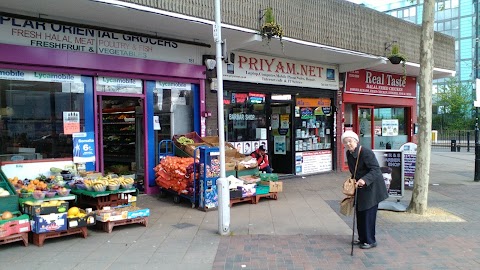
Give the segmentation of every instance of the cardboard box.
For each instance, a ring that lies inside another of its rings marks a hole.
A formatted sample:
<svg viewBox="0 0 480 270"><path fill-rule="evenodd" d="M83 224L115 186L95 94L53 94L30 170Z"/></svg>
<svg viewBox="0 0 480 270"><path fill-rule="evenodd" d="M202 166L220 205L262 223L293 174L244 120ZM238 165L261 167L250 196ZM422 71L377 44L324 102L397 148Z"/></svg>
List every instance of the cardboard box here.
<svg viewBox="0 0 480 270"><path fill-rule="evenodd" d="M15 234L19 233L28 232L31 230L30 224L29 217L28 215L24 214L6 221L0 221L0 238L9 236ZM21 214L20 212L17 213Z"/></svg>
<svg viewBox="0 0 480 270"><path fill-rule="evenodd" d="M146 209L141 209L133 211L129 211L127 215L127 218L130 219L141 217L148 217L150 213L150 211L147 207Z"/></svg>
<svg viewBox="0 0 480 270"><path fill-rule="evenodd" d="M283 182L279 181L262 181L261 180L260 185L265 186L269 186L269 192L282 192L283 190Z"/></svg>
<svg viewBox="0 0 480 270"><path fill-rule="evenodd" d="M147 208L145 209L141 209L137 207L131 206L127 206L125 207L121 207L115 208L108 210L98 210L96 211L97 217L96 215L96 220L102 222L114 221L126 219L131 219L141 217L145 217L149 216L150 212L151 211Z"/></svg>
<svg viewBox="0 0 480 270"><path fill-rule="evenodd" d="M120 220L127 219L128 215L128 211L124 211L113 209L111 210L97 210L96 213L96 220L102 222L115 221Z"/></svg>
<svg viewBox="0 0 480 270"><path fill-rule="evenodd" d="M33 216L31 222L30 220L31 226L31 230L35 233L39 234L41 233L45 233L57 231L63 231L67 230L67 213L62 213L58 214L52 214L36 216Z"/></svg>
<svg viewBox="0 0 480 270"><path fill-rule="evenodd" d="M48 206L34 205L30 205L24 204L23 208L23 212L29 215L34 216L45 215L55 213L62 213L66 212L69 208L69 203L67 202L63 202L58 206Z"/></svg>
<svg viewBox="0 0 480 270"><path fill-rule="evenodd" d="M232 162L226 162L225 165L225 171L235 171L236 165L236 163Z"/></svg>
<svg viewBox="0 0 480 270"><path fill-rule="evenodd" d="M94 212L90 212L92 213L88 213L85 217L79 218L80 217L71 218L67 218L68 220L68 228L73 228L82 227L91 226L96 224L96 213Z"/></svg>

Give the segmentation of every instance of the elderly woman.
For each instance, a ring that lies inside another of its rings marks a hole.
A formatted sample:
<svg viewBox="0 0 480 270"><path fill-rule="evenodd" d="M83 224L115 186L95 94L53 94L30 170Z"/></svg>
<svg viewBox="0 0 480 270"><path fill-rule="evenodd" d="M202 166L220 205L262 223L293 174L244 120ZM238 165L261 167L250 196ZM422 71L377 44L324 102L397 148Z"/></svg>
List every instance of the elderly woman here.
<svg viewBox="0 0 480 270"><path fill-rule="evenodd" d="M356 206L358 241L353 242L358 245L363 249L368 249L376 247L377 243L375 237L376 218L379 203L389 197L387 191L379 164L372 150L359 145L359 137L354 131L345 131L341 137L343 143L347 150L346 154L349 170L352 174L352 178L356 178L357 194L357 202ZM355 172L356 163L358 158L358 164Z"/></svg>

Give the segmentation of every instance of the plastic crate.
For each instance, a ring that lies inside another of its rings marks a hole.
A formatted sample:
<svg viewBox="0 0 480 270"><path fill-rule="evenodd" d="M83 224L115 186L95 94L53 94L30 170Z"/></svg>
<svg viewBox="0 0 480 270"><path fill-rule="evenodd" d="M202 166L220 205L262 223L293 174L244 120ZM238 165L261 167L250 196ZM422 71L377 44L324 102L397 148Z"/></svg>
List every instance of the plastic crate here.
<svg viewBox="0 0 480 270"><path fill-rule="evenodd" d="M109 194L105 196L93 197L88 196L86 195L82 195L78 197L78 201L79 205L86 207L91 207L96 209L97 210L103 209L103 207L108 206L113 207L128 204L128 194L126 193L115 193L113 194Z"/></svg>
<svg viewBox="0 0 480 270"><path fill-rule="evenodd" d="M237 175L236 176L237 178L242 176L253 175L258 175L259 173L258 167L253 169L242 170L238 170L236 171Z"/></svg>
<svg viewBox="0 0 480 270"><path fill-rule="evenodd" d="M268 186L261 185L257 185L256 190L256 194L259 195L268 194L270 190L270 187Z"/></svg>
<svg viewBox="0 0 480 270"><path fill-rule="evenodd" d="M278 181L278 174L274 173L261 173L260 176L261 181Z"/></svg>
<svg viewBox="0 0 480 270"><path fill-rule="evenodd" d="M0 213L4 213L2 212L7 211L14 212L19 211L19 198L14 188L3 173L3 172L0 171L0 187L8 191L11 195L3 197L0 197Z"/></svg>

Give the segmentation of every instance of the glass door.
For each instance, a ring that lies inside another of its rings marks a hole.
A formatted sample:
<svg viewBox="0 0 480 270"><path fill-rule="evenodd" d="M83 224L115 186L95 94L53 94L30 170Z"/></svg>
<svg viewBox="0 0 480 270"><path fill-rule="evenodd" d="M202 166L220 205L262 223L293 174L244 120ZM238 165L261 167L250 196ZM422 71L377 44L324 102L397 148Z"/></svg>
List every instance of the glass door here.
<svg viewBox="0 0 480 270"><path fill-rule="evenodd" d="M271 104L270 110L270 128L268 153L271 167L274 169L274 173L289 174L294 174L293 165L293 150L291 146L292 144L292 129L293 125L292 120L292 104L289 102L277 102Z"/></svg>
<svg viewBox="0 0 480 270"><path fill-rule="evenodd" d="M360 144L369 148L373 150L374 140L373 136L374 132L374 115L373 111L374 107L360 106L358 108L357 122L358 126L358 132Z"/></svg>

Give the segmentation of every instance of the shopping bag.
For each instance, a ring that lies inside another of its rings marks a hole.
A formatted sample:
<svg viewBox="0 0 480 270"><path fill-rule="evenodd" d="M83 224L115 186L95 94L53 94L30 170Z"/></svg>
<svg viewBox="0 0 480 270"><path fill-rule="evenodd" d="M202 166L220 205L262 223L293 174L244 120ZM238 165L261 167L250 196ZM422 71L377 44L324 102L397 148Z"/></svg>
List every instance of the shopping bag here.
<svg viewBox="0 0 480 270"><path fill-rule="evenodd" d="M347 195L348 196L354 196L355 192L355 184L356 180L352 178L348 178L343 184L343 186L342 190L343 194Z"/></svg>
<svg viewBox="0 0 480 270"><path fill-rule="evenodd" d="M353 214L354 208L354 197L349 197L351 196L344 198L340 203L340 213L346 216L349 216Z"/></svg>

